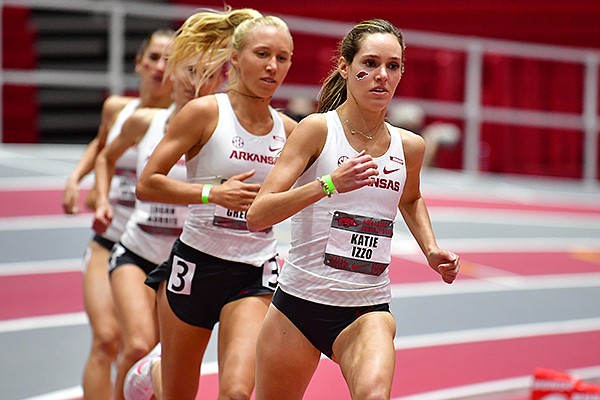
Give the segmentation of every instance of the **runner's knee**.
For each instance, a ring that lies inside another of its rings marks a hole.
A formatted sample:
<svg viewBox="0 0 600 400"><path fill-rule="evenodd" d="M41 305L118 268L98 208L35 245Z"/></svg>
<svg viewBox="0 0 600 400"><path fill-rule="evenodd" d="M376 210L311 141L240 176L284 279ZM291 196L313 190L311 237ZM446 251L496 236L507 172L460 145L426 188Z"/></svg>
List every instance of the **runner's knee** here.
<svg viewBox="0 0 600 400"><path fill-rule="evenodd" d="M117 330L104 329L94 333L93 344L93 350L96 355L104 359L110 360L114 360L117 356L119 350L120 342L120 336Z"/></svg>

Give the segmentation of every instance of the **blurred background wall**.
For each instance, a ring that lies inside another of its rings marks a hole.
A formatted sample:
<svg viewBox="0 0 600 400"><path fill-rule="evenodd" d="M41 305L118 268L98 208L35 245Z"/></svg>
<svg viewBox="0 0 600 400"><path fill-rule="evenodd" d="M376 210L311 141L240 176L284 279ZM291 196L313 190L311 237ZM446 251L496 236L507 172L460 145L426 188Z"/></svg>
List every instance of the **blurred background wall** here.
<svg viewBox="0 0 600 400"><path fill-rule="evenodd" d="M330 70L338 41L359 20L376 17L388 19L403 30L407 44L406 72L396 94L395 103L416 105L425 112L424 123L443 122L455 125L460 133L456 140L438 149L432 166L478 173L523 174L577 179L588 185L598 185L600 144L598 140L600 36L600 2L589 0L556 1L428 0L379 1L337 0L314 2L291 0L232 1L227 3L234 7L251 7L283 17L290 26L295 42L293 66L272 104L285 109L291 99L315 99L321 80ZM166 26L177 27L189 15L200 7L223 8L223 1L159 0L134 2L110 0L1 0L2 24L2 139L2 143L86 143L96 134L102 101L110 93L133 93L136 83L133 67L135 50L145 35L156 28Z"/></svg>

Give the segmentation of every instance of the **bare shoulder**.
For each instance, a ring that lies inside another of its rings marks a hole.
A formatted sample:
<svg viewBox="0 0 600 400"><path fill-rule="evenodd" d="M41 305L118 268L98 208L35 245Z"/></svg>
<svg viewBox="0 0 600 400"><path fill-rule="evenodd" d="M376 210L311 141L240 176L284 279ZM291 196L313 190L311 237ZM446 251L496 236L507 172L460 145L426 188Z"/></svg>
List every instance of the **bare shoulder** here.
<svg viewBox="0 0 600 400"><path fill-rule="evenodd" d="M419 135L411 131L401 128L393 127L394 134L400 135L405 153L407 154L414 152L424 152L425 148L425 142L423 138Z"/></svg>
<svg viewBox="0 0 600 400"><path fill-rule="evenodd" d="M99 129L96 137L98 138L101 149L105 145L109 131L113 124L116 120L118 115L128 102L134 100L134 97L117 95L111 95L106 98L102 105L101 120Z"/></svg>
<svg viewBox="0 0 600 400"><path fill-rule="evenodd" d="M136 123L144 124L149 125L153 119L160 111L163 111L167 109L160 108L145 107L135 110L129 119L130 120Z"/></svg>
<svg viewBox="0 0 600 400"><path fill-rule="evenodd" d="M326 142L328 129L325 115L321 113L315 113L309 115L300 121L289 137L288 142L292 143L295 149L300 149L314 159L319 156Z"/></svg>
<svg viewBox="0 0 600 400"><path fill-rule="evenodd" d="M208 95L202 97L193 99L187 102L176 115L171 125L178 127L185 128L185 130L201 131L203 132L208 131L212 132L215 128L218 120L219 110L218 104L215 95Z"/></svg>
<svg viewBox="0 0 600 400"><path fill-rule="evenodd" d="M300 129L300 126L304 130L309 130L318 134L326 134L327 130L327 123L326 118L324 113L313 113L305 117L298 125Z"/></svg>
<svg viewBox="0 0 600 400"><path fill-rule="evenodd" d="M321 147L324 145L327 135L327 122L324 114L320 113L315 113L307 116L298 123L290 136L291 137L295 137L295 141L300 140L308 144L315 144Z"/></svg>
<svg viewBox="0 0 600 400"><path fill-rule="evenodd" d="M122 130L122 134L126 134L133 138L137 142L143 137L150 126L154 117L156 116L159 111L164 110L165 109L157 108L144 107L136 110L126 121L123 126Z"/></svg>
<svg viewBox="0 0 600 400"><path fill-rule="evenodd" d="M183 144L188 159L191 159L210 138L217 126L219 117L219 109L216 97L213 95L208 95L202 97L190 100L184 105L171 122L166 135L169 140Z"/></svg>
<svg viewBox="0 0 600 400"><path fill-rule="evenodd" d="M189 101L181 108L176 118L182 120L190 118L199 119L203 121L208 118L217 118L219 109L215 95L208 95L202 97L196 98Z"/></svg>
<svg viewBox="0 0 600 400"><path fill-rule="evenodd" d="M129 96L115 95L111 95L106 98L103 104L102 110L104 114L114 114L120 112L125 106L128 103L134 99L134 97Z"/></svg>

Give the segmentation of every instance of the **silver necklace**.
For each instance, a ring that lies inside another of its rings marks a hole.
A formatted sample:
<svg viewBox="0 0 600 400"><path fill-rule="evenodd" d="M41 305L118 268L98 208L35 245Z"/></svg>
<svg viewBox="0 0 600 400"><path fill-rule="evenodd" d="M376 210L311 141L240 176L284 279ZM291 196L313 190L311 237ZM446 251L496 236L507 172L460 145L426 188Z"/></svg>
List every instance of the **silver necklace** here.
<svg viewBox="0 0 600 400"><path fill-rule="evenodd" d="M383 123L382 123L367 131L366 133L354 128L345 115L345 114L339 107L337 110L339 115L342 117L343 121L353 135L357 133L369 140L373 140L374 137L379 131L383 125Z"/></svg>

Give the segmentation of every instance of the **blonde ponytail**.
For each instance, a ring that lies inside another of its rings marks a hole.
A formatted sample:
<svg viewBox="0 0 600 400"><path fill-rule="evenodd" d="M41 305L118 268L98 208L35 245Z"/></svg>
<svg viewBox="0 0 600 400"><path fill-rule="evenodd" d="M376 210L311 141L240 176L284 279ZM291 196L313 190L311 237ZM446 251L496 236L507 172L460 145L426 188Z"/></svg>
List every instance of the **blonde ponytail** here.
<svg viewBox="0 0 600 400"><path fill-rule="evenodd" d="M215 74L221 73L222 68L230 59L233 49L230 42L236 28L244 21L261 17L260 12L248 8L233 10L229 7L224 12L212 11L199 12L189 17L177 31L172 45L172 49L167 68L167 73L172 74L182 70L186 71L192 67L196 73L194 83L197 90Z"/></svg>

